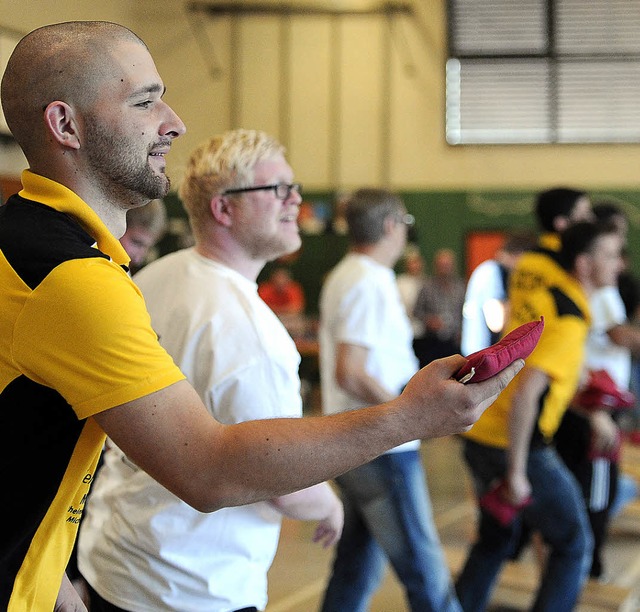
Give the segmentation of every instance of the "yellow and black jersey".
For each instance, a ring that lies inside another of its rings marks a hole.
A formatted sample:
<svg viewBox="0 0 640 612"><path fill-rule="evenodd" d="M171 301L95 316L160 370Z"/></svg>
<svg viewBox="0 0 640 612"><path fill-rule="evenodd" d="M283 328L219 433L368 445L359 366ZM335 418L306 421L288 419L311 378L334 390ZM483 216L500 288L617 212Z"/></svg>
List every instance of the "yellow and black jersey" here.
<svg viewBox="0 0 640 612"><path fill-rule="evenodd" d="M26 170L22 177L24 189L0 208L0 434L0 465L5 511L1 525L0 610L52 610L73 545L84 502L105 437L91 415L159 390L184 378L167 353L159 346L141 295L126 271L127 254L91 208L69 189Z"/></svg>
<svg viewBox="0 0 640 612"><path fill-rule="evenodd" d="M554 251L542 248L524 255L515 270L510 285L510 317L505 332L511 331L522 324L545 316L545 327L537 346L526 360L527 365L543 371L549 377L549 386L540 399L539 412L532 440L532 446L548 443L554 434L578 384L584 353L584 346L590 323L590 314L587 296L578 281L561 267ZM479 443L505 449L509 444L508 431L511 399L518 382L517 376L465 436Z"/></svg>

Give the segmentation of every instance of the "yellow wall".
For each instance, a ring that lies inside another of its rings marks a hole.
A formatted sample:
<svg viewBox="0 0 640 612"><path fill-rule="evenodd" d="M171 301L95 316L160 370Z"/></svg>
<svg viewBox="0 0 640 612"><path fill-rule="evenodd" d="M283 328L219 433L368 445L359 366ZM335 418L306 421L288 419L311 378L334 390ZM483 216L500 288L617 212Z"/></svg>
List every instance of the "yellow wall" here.
<svg viewBox="0 0 640 612"><path fill-rule="evenodd" d="M640 163L640 145L472 146L451 148L444 140L445 0L414 0L414 16L397 16L390 22L381 16L333 17L293 17L287 21L275 16L245 17L233 23L228 17L216 20L200 15L190 17L180 0L107 0L95 3L84 0L0 0L0 25L26 31L43 24L70 19L108 19L133 28L148 44L168 89L166 98L187 124L189 132L175 143L169 162L170 173L178 178L189 151L210 134L235 126L264 128L285 141L298 179L310 190L346 189L365 183L384 184L396 189L423 190L471 189L537 189L561 182L589 189L636 188ZM334 9L370 7L366 0L328 0L323 5ZM211 45L204 55L194 32L201 31ZM302 3L317 5L323 0L306 0ZM220 74L210 74L217 65Z"/></svg>

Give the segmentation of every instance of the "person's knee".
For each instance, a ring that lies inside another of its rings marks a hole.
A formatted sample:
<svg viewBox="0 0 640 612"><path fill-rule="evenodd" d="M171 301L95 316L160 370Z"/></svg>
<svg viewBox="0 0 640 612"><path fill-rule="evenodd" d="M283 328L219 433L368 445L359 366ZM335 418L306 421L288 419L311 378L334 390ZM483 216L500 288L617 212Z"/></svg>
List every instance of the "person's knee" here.
<svg viewBox="0 0 640 612"><path fill-rule="evenodd" d="M594 547L594 538L588 520L584 521L576 520L567 532L567 537L564 543L561 543L561 550L564 555L569 557L586 559L590 560L592 556Z"/></svg>
<svg viewBox="0 0 640 612"><path fill-rule="evenodd" d="M480 552L493 556L502 556L506 558L512 553L520 539L521 529L521 523L517 520L507 527L500 525L493 517L486 517L481 520L479 531L479 538L475 545Z"/></svg>

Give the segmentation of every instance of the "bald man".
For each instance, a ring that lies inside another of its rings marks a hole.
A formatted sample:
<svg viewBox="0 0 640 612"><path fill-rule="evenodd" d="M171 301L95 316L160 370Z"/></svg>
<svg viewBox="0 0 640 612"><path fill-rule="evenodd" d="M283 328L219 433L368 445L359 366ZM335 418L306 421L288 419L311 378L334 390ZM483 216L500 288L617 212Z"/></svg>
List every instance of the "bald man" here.
<svg viewBox="0 0 640 612"><path fill-rule="evenodd" d="M0 399L3 440L0 452L5 507L13 511L0 528L0 610L84 610L84 606L63 572L74 543L84 502L106 434L123 452L129 465L138 466L191 506L203 512L272 498L319 483L370 460L390 448L413 439L446 435L469 428L524 364L519 360L489 381L465 387L451 378L465 362L461 355L445 359L416 374L399 397L382 405L328 417L262 420L223 426L208 413L198 395L158 342L142 298L126 271L129 258L118 240L125 230L127 211L167 194L170 184L165 172L165 158L174 139L186 131L182 121L162 99L165 88L145 44L127 28L107 22L71 22L38 28L20 41L10 58L2 80L1 97L6 121L30 164L22 175L23 189L0 208ZM252 176L242 176L233 187L239 193L255 187ZM276 193L263 189L264 206L276 206ZM230 197L218 193L222 207L232 206Z"/></svg>

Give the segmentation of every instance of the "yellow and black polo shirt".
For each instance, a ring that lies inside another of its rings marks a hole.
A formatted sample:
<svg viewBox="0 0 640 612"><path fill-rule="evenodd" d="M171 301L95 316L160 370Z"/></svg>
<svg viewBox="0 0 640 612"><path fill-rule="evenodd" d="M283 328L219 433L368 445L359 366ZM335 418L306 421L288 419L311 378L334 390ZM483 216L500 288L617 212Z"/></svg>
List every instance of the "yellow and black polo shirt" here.
<svg viewBox="0 0 640 612"><path fill-rule="evenodd" d="M546 373L550 381L546 393L542 396L537 420L532 439L532 446L548 443L555 433L578 384L584 353L584 346L590 323L590 312L587 296L578 281L561 267L557 260L556 249L559 245L559 239L555 242L552 235L548 235L539 248L523 255L511 276L509 291L510 316L505 333L524 323L544 317L545 327L537 346L526 360L527 365L534 367ZM508 433L511 398L517 386L517 379L508 386L479 420L464 436L481 444L505 449L509 443Z"/></svg>
<svg viewBox="0 0 640 612"><path fill-rule="evenodd" d="M76 535L78 523L105 437L91 415L160 390L184 378L167 353L161 348L152 329L142 296L126 272L127 254L94 211L73 192L51 180L25 170L22 177L24 189L0 208L0 480L3 486L4 518L0 525L0 610L52 610Z"/></svg>

